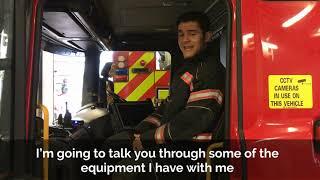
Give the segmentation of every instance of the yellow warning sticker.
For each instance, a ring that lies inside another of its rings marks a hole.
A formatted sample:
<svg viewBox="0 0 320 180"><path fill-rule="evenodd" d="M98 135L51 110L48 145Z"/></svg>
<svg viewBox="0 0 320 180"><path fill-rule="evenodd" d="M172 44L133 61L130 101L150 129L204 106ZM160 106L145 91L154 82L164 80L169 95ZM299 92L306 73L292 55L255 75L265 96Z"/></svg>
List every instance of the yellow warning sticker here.
<svg viewBox="0 0 320 180"><path fill-rule="evenodd" d="M312 75L269 75L268 79L269 97L269 108L272 109L309 109L313 107L312 83Z"/></svg>

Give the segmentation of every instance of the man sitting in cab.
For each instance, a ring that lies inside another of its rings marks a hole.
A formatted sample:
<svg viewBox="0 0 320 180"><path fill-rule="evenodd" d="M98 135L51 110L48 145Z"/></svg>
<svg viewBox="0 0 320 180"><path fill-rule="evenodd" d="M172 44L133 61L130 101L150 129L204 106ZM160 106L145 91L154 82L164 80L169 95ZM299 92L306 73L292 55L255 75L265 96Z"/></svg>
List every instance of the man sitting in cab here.
<svg viewBox="0 0 320 180"><path fill-rule="evenodd" d="M219 59L219 54L213 54L207 47L212 35L209 29L209 20L207 16L200 12L189 12L180 16L177 21L178 44L183 56L183 60L180 66L172 69L172 80L170 86L170 95L165 103L161 105L158 109L138 124L134 129L134 131L127 134L132 140L132 147L134 151L147 150L150 148L165 147L170 144L180 144L177 142L186 141L191 142L197 134L208 132L212 132L218 125L224 102L225 70ZM116 141L123 138L117 134L108 139L108 141ZM126 179L126 175L120 174L114 174L114 179ZM130 180L134 177L131 173ZM131 162L121 162L126 164Z"/></svg>
<svg viewBox="0 0 320 180"><path fill-rule="evenodd" d="M207 16L199 12L190 12L182 15L177 19L178 41L179 47L182 53L184 61L181 66L173 69L173 75L170 88L171 93L166 103L161 106L153 113L141 122L135 129L133 147L136 151L144 149L145 145L156 144L162 144L182 140L192 140L195 135L206 132L210 132L217 126L223 106L225 79L225 70L219 59L219 55L212 54L206 47L211 38L211 32L209 32L209 20Z"/></svg>

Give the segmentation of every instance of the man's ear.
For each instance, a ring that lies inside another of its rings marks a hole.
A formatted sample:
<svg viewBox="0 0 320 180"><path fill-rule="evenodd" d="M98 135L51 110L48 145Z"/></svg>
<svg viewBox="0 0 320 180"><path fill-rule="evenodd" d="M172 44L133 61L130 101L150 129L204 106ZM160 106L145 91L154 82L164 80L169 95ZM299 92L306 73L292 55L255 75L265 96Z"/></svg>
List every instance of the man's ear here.
<svg viewBox="0 0 320 180"><path fill-rule="evenodd" d="M213 34L213 32L209 31L205 33L205 42L207 43L211 41Z"/></svg>

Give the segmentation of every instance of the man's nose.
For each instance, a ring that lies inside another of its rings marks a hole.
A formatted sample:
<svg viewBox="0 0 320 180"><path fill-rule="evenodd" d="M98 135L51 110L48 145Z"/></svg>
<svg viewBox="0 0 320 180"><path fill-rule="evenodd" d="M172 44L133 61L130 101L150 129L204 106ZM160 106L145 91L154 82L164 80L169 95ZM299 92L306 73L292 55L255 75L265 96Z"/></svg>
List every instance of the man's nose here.
<svg viewBox="0 0 320 180"><path fill-rule="evenodd" d="M182 41L184 42L188 42L190 39L188 35L184 35Z"/></svg>

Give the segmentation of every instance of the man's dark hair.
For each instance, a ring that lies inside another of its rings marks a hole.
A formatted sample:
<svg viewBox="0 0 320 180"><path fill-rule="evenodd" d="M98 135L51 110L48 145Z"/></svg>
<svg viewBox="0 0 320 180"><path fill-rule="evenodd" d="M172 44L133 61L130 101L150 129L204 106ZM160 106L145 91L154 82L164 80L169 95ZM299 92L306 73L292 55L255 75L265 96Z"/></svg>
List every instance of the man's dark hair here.
<svg viewBox="0 0 320 180"><path fill-rule="evenodd" d="M204 33L209 31L209 23L210 25L209 19L207 15L201 12L195 11L191 11L193 12L188 12L183 14L178 17L176 24L178 26L180 23L193 21L198 23L200 27L203 32Z"/></svg>

